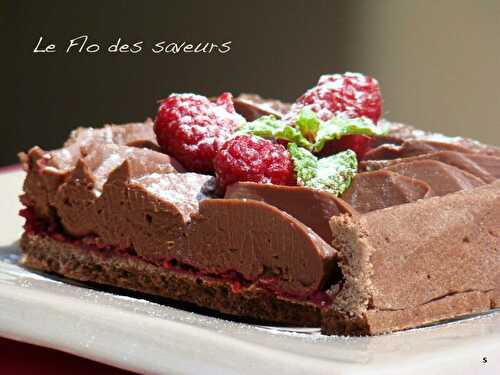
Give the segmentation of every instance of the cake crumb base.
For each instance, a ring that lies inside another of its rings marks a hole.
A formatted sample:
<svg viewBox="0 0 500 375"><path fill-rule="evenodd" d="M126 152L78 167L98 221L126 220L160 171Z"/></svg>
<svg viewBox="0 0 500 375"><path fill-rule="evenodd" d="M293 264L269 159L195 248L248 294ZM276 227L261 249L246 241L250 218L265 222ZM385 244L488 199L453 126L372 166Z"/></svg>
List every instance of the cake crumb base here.
<svg viewBox="0 0 500 375"><path fill-rule="evenodd" d="M46 236L25 232L20 240L23 253L21 263L27 267L63 276L70 279L126 289L171 300L185 302L221 313L254 320L258 322L309 327L319 327L321 323L321 315L320 308L311 303L294 301L283 299L264 289L253 286L235 292L227 282L207 279L186 273L180 273L154 265L138 258L104 254L98 251L81 248L70 243L58 241Z"/></svg>

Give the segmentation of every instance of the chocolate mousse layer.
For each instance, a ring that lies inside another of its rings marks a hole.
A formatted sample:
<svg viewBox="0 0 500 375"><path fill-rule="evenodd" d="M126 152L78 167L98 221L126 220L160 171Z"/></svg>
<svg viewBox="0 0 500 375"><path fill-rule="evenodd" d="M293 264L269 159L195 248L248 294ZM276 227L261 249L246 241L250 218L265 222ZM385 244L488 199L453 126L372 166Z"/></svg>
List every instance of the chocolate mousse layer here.
<svg viewBox="0 0 500 375"><path fill-rule="evenodd" d="M381 120L378 124L388 129L388 136L380 137L375 138L374 146L381 146L382 150L391 147L394 149L394 145L401 145L405 142L417 141L417 144L413 143L411 150L427 148L426 153L430 151L427 147L430 145L441 147L447 150L455 148L455 150L461 150L465 149L469 152L500 157L500 147L485 144L472 139L460 137L450 137L442 134L429 132L421 130L409 125ZM378 153L377 148L370 154ZM424 146L417 146L418 142ZM407 148L404 145L402 149Z"/></svg>
<svg viewBox="0 0 500 375"><path fill-rule="evenodd" d="M94 148L99 144L111 144L131 146L143 148L148 148L157 151L159 148L153 128L153 123L151 119L148 119L144 122L123 124L119 125L105 125L100 128L78 128L72 132L68 140L65 142L64 147L67 148L76 143L81 149L84 155Z"/></svg>
<svg viewBox="0 0 500 375"><path fill-rule="evenodd" d="M280 118L290 110L291 105L274 99L265 99L255 94L242 94L234 99L234 106L236 111L248 121L252 121L262 116L271 115Z"/></svg>
<svg viewBox="0 0 500 375"><path fill-rule="evenodd" d="M269 184L261 184L249 182L240 182L229 186L226 190L225 198L234 199L245 199L265 202L276 207L294 217L311 229L324 240L330 244L332 240L332 233L329 226L329 221L332 216L344 213L352 213L353 209L345 201L338 198L333 194L328 192L299 186L281 186Z"/></svg>
<svg viewBox="0 0 500 375"><path fill-rule="evenodd" d="M355 176L349 189L342 194L341 198L348 203L359 213L364 213L398 205L412 202L433 196L434 192L430 186L424 181L415 178L411 178L386 170L360 173Z"/></svg>
<svg viewBox="0 0 500 375"><path fill-rule="evenodd" d="M461 190L471 189L484 184L482 180L475 176L463 170L441 162L433 160L418 160L414 161L396 164L386 168L386 170L394 172L400 175L409 177L427 183L435 195L444 195Z"/></svg>
<svg viewBox="0 0 500 375"><path fill-rule="evenodd" d="M337 251L303 222L270 204L262 201L238 199L216 199L214 177L193 173L183 173L169 156L150 149L123 145L128 137L115 137L113 142L102 142L101 134L93 132L94 138L81 135L86 133L82 130L68 141L64 149L48 153L36 147L21 157L28 172L22 201L39 218L59 227L62 234L71 238L95 237L98 244L120 249L129 249L140 258L161 266L170 262L181 264L206 274L223 274L235 271L247 282L262 285L278 294L305 300L328 288L340 279L336 265ZM60 156L68 148L73 156L60 161ZM329 217L324 217L325 225Z"/></svg>
<svg viewBox="0 0 500 375"><path fill-rule="evenodd" d="M459 144L417 139L418 140L410 140L404 141L401 145L383 144L372 150L367 153L364 158L366 160L377 160L384 159L382 160L405 158L442 151L451 151L463 153L472 153L473 151Z"/></svg>
<svg viewBox="0 0 500 375"><path fill-rule="evenodd" d="M489 183L500 178L500 157L471 153L463 153L451 151L441 151L439 152L434 152L417 156L405 158L377 160L365 160L360 163L360 168L363 170L371 171L389 167L403 163L424 160L434 160L457 168L477 177L483 181Z"/></svg>
<svg viewBox="0 0 500 375"><path fill-rule="evenodd" d="M346 281L330 310L324 310L323 331L329 334L375 334L408 328L471 313L484 311L500 306L500 180L493 183L468 190L354 216L344 215L332 217L330 224L335 237L333 242L343 255L340 263Z"/></svg>

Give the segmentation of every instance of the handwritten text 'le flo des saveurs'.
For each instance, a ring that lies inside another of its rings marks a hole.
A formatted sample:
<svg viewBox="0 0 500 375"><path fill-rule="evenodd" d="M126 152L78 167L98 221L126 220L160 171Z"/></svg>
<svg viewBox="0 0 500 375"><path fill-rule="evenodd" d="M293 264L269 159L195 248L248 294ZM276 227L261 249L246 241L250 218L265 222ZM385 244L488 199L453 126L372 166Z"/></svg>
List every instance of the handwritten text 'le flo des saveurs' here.
<svg viewBox="0 0 500 375"><path fill-rule="evenodd" d="M120 37L110 43L104 43L90 39L88 35L81 35L68 41L64 47L64 53L85 54L110 53L137 54L148 50L155 54L187 54L191 53L198 54L225 54L231 51L231 41L226 41L221 43L207 42L198 42L194 43L183 41L178 41L174 42L168 41L159 41L153 43L147 48L144 41L129 42L125 41ZM57 48L56 43L45 41L43 36L40 36L33 49L33 53L53 53L57 52Z"/></svg>

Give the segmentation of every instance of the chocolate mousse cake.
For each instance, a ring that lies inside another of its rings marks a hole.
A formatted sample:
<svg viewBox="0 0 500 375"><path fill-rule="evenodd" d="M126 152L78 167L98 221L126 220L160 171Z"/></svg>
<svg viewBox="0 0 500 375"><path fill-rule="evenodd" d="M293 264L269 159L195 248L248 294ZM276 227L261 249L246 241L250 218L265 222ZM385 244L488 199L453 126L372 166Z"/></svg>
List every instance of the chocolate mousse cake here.
<svg viewBox="0 0 500 375"><path fill-rule="evenodd" d="M172 94L161 102L155 121L74 130L61 149L47 151L35 146L19 157L27 173L21 198L26 225L21 241L24 266L81 281L117 287L188 303L222 313L267 323L320 327L325 334L372 335L411 328L500 307L500 148L468 139L429 133L408 126L381 120L382 102L377 80L360 74L348 73L321 76L319 82L290 105L248 94L234 98L227 92L214 99L192 94Z"/></svg>

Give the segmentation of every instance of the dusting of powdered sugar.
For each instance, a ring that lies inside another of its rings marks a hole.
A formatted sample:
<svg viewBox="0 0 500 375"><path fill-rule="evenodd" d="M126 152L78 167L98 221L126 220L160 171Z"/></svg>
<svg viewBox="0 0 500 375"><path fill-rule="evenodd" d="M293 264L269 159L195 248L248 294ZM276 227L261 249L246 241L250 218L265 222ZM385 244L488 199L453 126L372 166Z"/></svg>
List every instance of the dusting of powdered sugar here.
<svg viewBox="0 0 500 375"><path fill-rule="evenodd" d="M198 211L200 201L208 198L215 185L215 180L213 177L194 173L168 173L164 174L156 173L151 173L131 180L131 183L140 185L147 191L158 198L166 202L172 203L178 207L185 220L190 220L190 216L194 213Z"/></svg>

